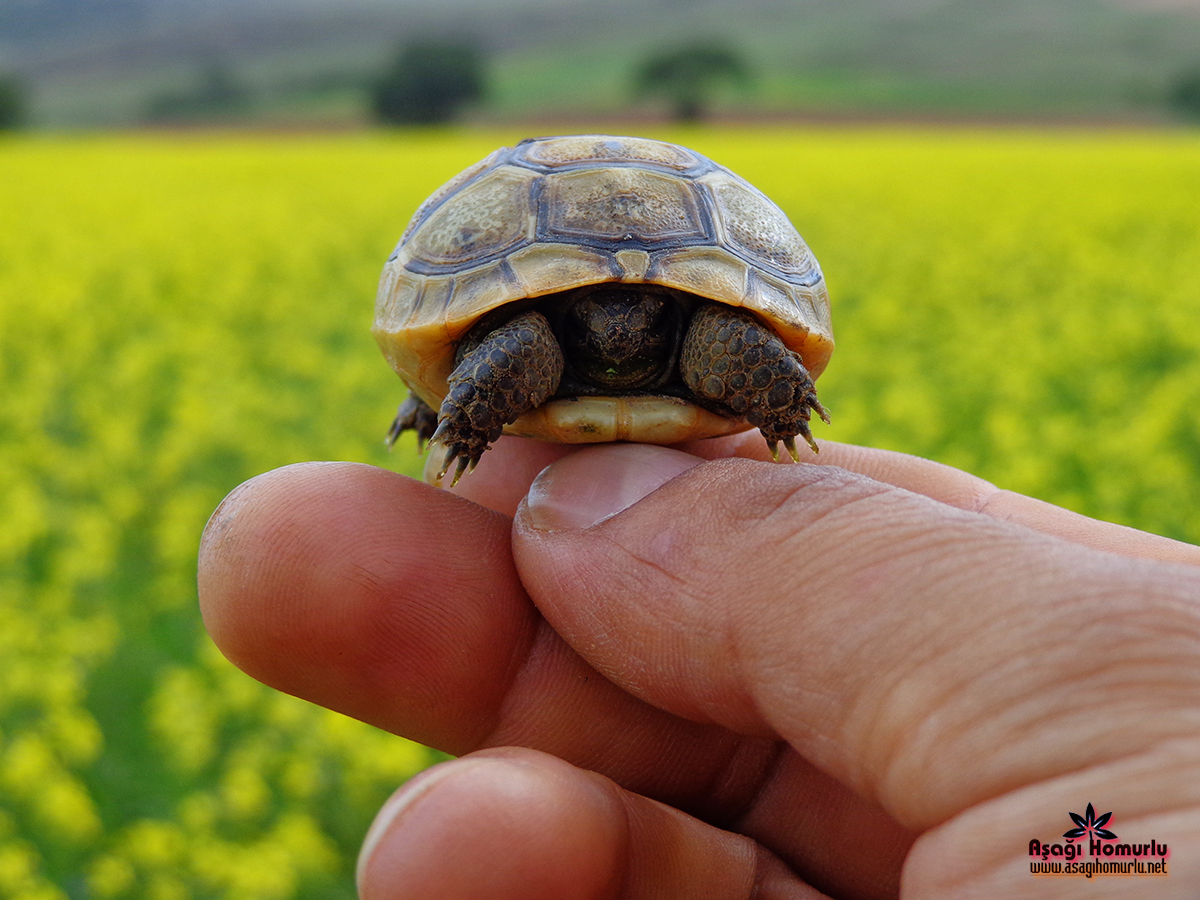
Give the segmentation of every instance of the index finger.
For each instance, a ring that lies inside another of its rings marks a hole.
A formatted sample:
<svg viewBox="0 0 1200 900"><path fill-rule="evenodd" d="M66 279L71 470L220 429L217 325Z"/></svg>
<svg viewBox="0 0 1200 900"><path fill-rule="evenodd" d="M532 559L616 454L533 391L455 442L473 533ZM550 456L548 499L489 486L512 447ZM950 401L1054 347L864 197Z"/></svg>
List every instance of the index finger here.
<svg viewBox="0 0 1200 900"><path fill-rule="evenodd" d="M234 664L265 684L454 754L505 744L534 747L604 773L629 788L681 805L699 800L718 807L730 801L723 794L751 792L758 768L778 753L772 742L727 733L724 729L679 719L627 694L591 668L546 625L519 581L511 556L511 520L387 470L349 463L306 463L265 473L236 489L214 513L202 539L198 568L199 595L205 624L214 641Z"/></svg>

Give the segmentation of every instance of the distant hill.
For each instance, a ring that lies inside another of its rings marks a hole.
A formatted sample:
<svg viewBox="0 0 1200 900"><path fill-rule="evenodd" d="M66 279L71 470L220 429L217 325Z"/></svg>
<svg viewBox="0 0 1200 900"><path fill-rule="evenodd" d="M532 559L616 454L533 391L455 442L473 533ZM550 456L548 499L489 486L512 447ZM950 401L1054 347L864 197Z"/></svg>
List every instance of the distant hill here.
<svg viewBox="0 0 1200 900"><path fill-rule="evenodd" d="M1169 10L1190 12L1200 14L1200 0L1118 0L1119 5L1140 11L1146 11Z"/></svg>
<svg viewBox="0 0 1200 900"><path fill-rule="evenodd" d="M32 86L35 123L55 127L121 127L174 119L284 125L349 125L366 120L366 88L404 37L447 34L476 41L489 56L492 81L487 101L470 114L479 121L593 118L660 114L658 106L631 107L631 73L646 53L671 43L718 36L739 50L756 74L752 87L720 98L722 115L971 116L1017 118L1153 119L1164 116L1164 99L1179 74L1200 67L1200 0L557 0L440 0L436 8L424 0L117 0L14 0L0 4L0 70L16 71ZM198 102L206 97L232 98L228 104Z"/></svg>

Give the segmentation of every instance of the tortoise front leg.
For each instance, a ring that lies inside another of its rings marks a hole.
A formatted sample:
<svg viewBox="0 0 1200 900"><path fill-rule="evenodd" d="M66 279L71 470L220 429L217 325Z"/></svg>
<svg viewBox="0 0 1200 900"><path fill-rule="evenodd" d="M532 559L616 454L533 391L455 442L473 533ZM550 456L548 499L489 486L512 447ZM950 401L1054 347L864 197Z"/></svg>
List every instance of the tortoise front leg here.
<svg viewBox="0 0 1200 900"><path fill-rule="evenodd" d="M786 347L780 338L747 313L726 306L707 304L696 311L686 333L680 360L681 373L687 386L700 398L745 419L760 429L774 458L778 459L778 442L782 440L793 460L798 460L794 437L801 434L815 453L819 450L809 428L810 415L814 411L828 424L829 414L817 399L815 387L798 354Z"/></svg>
<svg viewBox="0 0 1200 900"><path fill-rule="evenodd" d="M448 381L448 390L438 413L438 425L431 438L448 447L437 478L441 479L457 459L452 487L468 467L473 468L490 443L499 437L504 426L543 403L557 390L564 367L563 354L544 316L533 311L517 316L505 324L481 336L471 335L459 349L459 360Z"/></svg>

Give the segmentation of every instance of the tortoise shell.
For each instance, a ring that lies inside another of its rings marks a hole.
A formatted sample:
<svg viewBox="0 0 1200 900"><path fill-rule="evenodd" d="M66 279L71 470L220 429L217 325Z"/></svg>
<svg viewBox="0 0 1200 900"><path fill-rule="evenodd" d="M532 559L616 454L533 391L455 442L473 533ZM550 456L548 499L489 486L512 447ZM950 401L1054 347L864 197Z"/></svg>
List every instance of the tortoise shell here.
<svg viewBox="0 0 1200 900"><path fill-rule="evenodd" d="M824 370L834 347L826 285L818 263L784 212L748 182L691 149L645 138L584 135L532 139L498 150L449 181L420 206L385 265L379 287L373 333L390 364L416 395L436 410L445 395L459 339L484 315L506 304L604 282L643 283L671 288L754 313L799 355L814 380ZM626 440L665 443L729 433L751 427L673 397L646 395L553 399L517 419L505 432L563 442Z"/></svg>

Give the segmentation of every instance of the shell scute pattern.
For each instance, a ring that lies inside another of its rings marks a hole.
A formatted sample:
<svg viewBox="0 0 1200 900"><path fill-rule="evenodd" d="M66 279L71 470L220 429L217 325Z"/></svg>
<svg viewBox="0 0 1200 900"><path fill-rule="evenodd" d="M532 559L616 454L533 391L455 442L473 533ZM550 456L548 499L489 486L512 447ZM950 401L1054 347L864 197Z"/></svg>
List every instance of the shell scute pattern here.
<svg viewBox="0 0 1200 900"><path fill-rule="evenodd" d="M447 310L447 321L462 319L473 320L473 310L486 311L521 298L527 295L524 286L508 264L503 260L498 260L453 277L453 308Z"/></svg>
<svg viewBox="0 0 1200 900"><path fill-rule="evenodd" d="M468 167L440 187L423 202L414 213L388 261L395 260L411 234L430 211L442 203L447 197L476 176L490 168L504 152L503 147L478 162Z"/></svg>
<svg viewBox="0 0 1200 900"><path fill-rule="evenodd" d="M417 268L462 267L493 257L530 239L529 224L534 212L531 192L538 175L526 170L505 166L487 173L466 185L455 195L453 203L444 203L432 211L411 237L410 251Z"/></svg>
<svg viewBox="0 0 1200 900"><path fill-rule="evenodd" d="M679 146L641 138L580 135L526 141L516 147L516 155L534 165L551 169L567 166L631 163L658 165L681 172L692 170L706 161Z"/></svg>
<svg viewBox="0 0 1200 900"><path fill-rule="evenodd" d="M377 331L396 332L405 327L419 299L420 287L406 272L389 267L385 268L379 287L379 299L377 303L374 326Z"/></svg>
<svg viewBox="0 0 1200 900"><path fill-rule="evenodd" d="M616 241L646 247L662 246L682 241L711 241L711 229L691 184L677 177L633 167L613 167L552 174L545 178L544 196L545 228L538 230L542 238L581 242L606 247Z"/></svg>
<svg viewBox="0 0 1200 900"><path fill-rule="evenodd" d="M736 306L743 305L747 294L747 267L742 261L719 247L696 246L683 248L672 252L659 254L647 281Z"/></svg>
<svg viewBox="0 0 1200 900"><path fill-rule="evenodd" d="M562 290L564 285L579 286L613 280L613 264L608 255L588 248L571 244L539 243L522 249L509 256L507 261L525 289L525 296L534 297Z"/></svg>
<svg viewBox="0 0 1200 900"><path fill-rule="evenodd" d="M732 246L742 251L750 261L765 263L777 269L799 283L807 283L819 274L815 259L804 242L783 213L761 193L721 173L720 177L714 177L706 180L716 202L725 238Z"/></svg>

